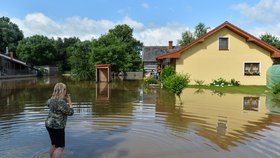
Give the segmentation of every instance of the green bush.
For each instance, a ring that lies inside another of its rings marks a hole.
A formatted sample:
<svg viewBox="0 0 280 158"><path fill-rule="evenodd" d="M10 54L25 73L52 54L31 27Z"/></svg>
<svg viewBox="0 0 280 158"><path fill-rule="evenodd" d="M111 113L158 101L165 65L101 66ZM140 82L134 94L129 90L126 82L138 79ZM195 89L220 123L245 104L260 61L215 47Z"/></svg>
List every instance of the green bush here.
<svg viewBox="0 0 280 158"><path fill-rule="evenodd" d="M232 86L239 86L240 85L240 81L236 81L235 79L231 79L230 83L231 83Z"/></svg>
<svg viewBox="0 0 280 158"><path fill-rule="evenodd" d="M280 82L278 82L273 88L272 90L274 94L280 94Z"/></svg>
<svg viewBox="0 0 280 158"><path fill-rule="evenodd" d="M232 79L229 81L224 80L226 79L220 78L216 80L212 80L214 81L211 83L210 82L210 86L217 86L221 87L230 86L239 86L240 84L240 82L235 80L236 79Z"/></svg>
<svg viewBox="0 0 280 158"><path fill-rule="evenodd" d="M165 79L163 82L163 86L170 91L174 93L179 97L179 98L181 102L180 95L182 93L183 89L187 87L190 81L190 76L187 74L175 74L166 78Z"/></svg>
<svg viewBox="0 0 280 158"><path fill-rule="evenodd" d="M157 84L158 83L157 80L156 80L151 76L147 77L145 77L144 80L144 84L146 85L153 84Z"/></svg>
<svg viewBox="0 0 280 158"><path fill-rule="evenodd" d="M160 79L162 81L163 81L170 76L174 75L176 73L174 67L168 65L164 67L161 74Z"/></svg>

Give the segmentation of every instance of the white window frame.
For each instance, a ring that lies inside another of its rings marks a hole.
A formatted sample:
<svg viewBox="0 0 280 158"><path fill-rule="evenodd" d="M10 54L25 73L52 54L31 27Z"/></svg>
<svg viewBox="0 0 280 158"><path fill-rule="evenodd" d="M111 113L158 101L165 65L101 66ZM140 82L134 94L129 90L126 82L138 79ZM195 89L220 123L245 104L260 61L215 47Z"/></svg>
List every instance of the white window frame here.
<svg viewBox="0 0 280 158"><path fill-rule="evenodd" d="M243 64L243 68L242 73L243 71L243 76L261 76L262 72L261 71L261 67L262 65L260 61L244 61ZM258 63L259 65L259 75L245 75L245 64L250 64L251 63Z"/></svg>

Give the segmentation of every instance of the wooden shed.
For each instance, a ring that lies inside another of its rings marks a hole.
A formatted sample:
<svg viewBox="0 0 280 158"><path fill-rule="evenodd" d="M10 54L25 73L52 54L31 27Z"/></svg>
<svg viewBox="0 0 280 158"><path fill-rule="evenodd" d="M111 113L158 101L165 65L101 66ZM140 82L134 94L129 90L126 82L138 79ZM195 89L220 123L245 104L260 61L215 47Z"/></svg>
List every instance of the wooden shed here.
<svg viewBox="0 0 280 158"><path fill-rule="evenodd" d="M97 64L96 67L96 82L111 82L112 79L111 74L111 66L113 65L109 64Z"/></svg>

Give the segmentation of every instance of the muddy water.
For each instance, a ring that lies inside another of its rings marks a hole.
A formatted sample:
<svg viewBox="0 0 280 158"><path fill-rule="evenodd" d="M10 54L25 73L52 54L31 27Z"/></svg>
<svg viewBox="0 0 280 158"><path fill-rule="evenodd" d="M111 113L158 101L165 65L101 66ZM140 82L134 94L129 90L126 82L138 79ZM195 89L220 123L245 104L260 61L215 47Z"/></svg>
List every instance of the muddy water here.
<svg viewBox="0 0 280 158"><path fill-rule="evenodd" d="M59 78L46 78L40 79L32 78L17 80L0 80L1 89L0 108L0 158L47 158L50 141L44 126L44 121L48 112L45 102L50 96L55 83L61 81L66 83L71 94L75 112L74 116L68 118L66 133L66 147L62 157L69 158L167 158L207 158L211 157L226 158L263 158L270 157L275 158L280 157L280 116L268 104L268 96L264 95L260 96L256 95L220 93L210 91L187 88L182 95L183 104L180 104L175 96L162 89L150 88L144 88L141 81L115 81L109 84L90 82L74 82Z"/></svg>

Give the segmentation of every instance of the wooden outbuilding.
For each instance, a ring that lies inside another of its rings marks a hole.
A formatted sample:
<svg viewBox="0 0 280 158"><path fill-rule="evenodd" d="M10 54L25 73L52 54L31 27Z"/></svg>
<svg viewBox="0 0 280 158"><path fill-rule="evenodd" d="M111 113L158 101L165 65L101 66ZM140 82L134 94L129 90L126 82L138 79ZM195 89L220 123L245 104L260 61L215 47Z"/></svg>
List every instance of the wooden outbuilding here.
<svg viewBox="0 0 280 158"><path fill-rule="evenodd" d="M111 66L113 65L109 64L97 64L96 67L96 82L111 82L112 78L111 73Z"/></svg>

